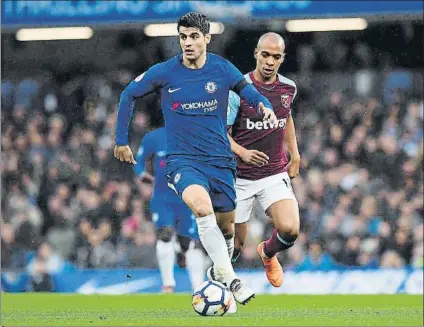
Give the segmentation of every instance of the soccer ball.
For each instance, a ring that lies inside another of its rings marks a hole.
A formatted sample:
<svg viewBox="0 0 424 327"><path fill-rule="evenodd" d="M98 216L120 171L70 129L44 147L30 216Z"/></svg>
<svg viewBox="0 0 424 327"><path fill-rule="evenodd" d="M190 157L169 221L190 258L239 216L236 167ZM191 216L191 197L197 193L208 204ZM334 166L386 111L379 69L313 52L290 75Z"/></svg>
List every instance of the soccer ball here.
<svg viewBox="0 0 424 327"><path fill-rule="evenodd" d="M234 299L232 295L226 287L226 286L219 282L215 281L206 281L194 290L192 297L192 304L195 311L199 314L203 316L221 316L225 314L229 309Z"/></svg>

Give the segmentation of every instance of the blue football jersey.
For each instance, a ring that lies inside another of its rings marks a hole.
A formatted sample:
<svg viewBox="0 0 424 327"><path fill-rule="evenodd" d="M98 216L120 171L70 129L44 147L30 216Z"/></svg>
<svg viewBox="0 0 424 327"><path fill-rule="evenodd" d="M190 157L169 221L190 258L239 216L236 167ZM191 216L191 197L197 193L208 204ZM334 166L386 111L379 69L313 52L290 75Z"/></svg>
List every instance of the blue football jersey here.
<svg viewBox="0 0 424 327"><path fill-rule="evenodd" d="M144 136L136 156L137 165L134 165L134 172L139 176L146 170L145 165L147 160L153 157L153 165L155 182L153 191L152 198L161 198L167 201L180 201L176 193L169 188L167 184L165 169L166 167L165 161L166 153L166 132L164 126L148 133Z"/></svg>
<svg viewBox="0 0 424 327"><path fill-rule="evenodd" d="M165 62L154 65L146 72L138 76L134 81L130 83L121 95L118 113L116 140L117 145L128 145L128 127L132 112L135 99L155 91L160 92L162 112L164 116L166 132L167 156L166 161L182 158L186 160L193 160L210 163L217 166L234 166L234 158L227 135L226 122L229 91L245 78L238 69L227 60L215 54L207 53L207 61L201 69L190 69L182 64L182 53ZM272 108L268 100L253 87L249 84L239 95L254 106L258 107L259 102L263 102L267 107Z"/></svg>

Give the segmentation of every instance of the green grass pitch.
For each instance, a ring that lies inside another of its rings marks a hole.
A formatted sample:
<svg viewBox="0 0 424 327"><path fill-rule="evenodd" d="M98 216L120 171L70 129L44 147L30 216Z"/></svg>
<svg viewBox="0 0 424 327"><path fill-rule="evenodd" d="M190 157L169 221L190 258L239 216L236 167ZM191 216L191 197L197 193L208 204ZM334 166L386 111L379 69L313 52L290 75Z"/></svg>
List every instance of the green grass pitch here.
<svg viewBox="0 0 424 327"><path fill-rule="evenodd" d="M323 325L368 326L410 325L423 326L423 295L413 295L260 295L246 306L239 305L237 314L220 317L201 317L191 308L191 296L187 294L171 294L93 295L30 293L15 294L1 293L1 326L25 325L50 326L87 326L94 325L133 326L156 326L160 325L179 326L264 326L302 325L313 326Z"/></svg>

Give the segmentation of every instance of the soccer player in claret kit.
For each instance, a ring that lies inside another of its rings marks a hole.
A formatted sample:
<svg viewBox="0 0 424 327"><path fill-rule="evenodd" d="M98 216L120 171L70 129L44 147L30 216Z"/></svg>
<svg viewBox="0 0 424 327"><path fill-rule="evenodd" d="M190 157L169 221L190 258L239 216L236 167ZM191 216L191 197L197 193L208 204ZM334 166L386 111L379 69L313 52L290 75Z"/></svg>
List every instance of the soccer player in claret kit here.
<svg viewBox="0 0 424 327"><path fill-rule="evenodd" d="M253 84L258 90L270 100L278 120L276 124L263 122L252 107L234 92L230 93L227 124L232 127L229 131L232 137L231 142L233 151L237 154L237 175L236 186L237 198L236 221L236 246L232 261L236 262L247 234L247 222L250 218L255 198L271 219L275 227L270 238L258 245L257 251L264 264L267 277L271 284L277 288L283 284L283 270L275 255L279 252L289 249L294 243L298 236L300 227L298 203L292 189L290 180L299 174L300 160L291 108L297 92L296 84L291 80L279 74L278 70L285 57L285 44L283 38L275 33L267 33L260 38L254 53L256 60L256 67L254 71L245 75L246 80ZM290 156L289 162L284 147L284 141Z"/></svg>
<svg viewBox="0 0 424 327"><path fill-rule="evenodd" d="M199 244L196 225L195 218L188 206L168 187L166 179L165 167L166 145L166 132L163 126L146 134L143 138L136 157L137 164L133 167L139 181L139 186L144 187L148 184L154 183L150 206L152 214L152 219L156 228L156 254L159 268L162 280L162 289L164 293L171 293L175 290L176 284L174 275L175 253L178 248L177 257L178 265L182 268L187 268L193 290L204 281L204 255L203 250L199 248ZM146 163L150 158L153 162L153 169L154 177L146 171ZM174 231L176 235L176 244L174 240Z"/></svg>
<svg viewBox="0 0 424 327"><path fill-rule="evenodd" d="M229 91L233 91L256 109L263 120L276 123L276 118L270 103L230 62L219 56L205 51L211 39L209 22L205 16L199 13L191 12L179 18L177 28L182 52L167 61L155 65L139 76L125 88L121 95L117 116L115 157L123 162L136 163L128 143L128 129L135 99L155 91L159 92L161 97L161 106L165 121L167 152L165 161L168 185L178 194L196 216L199 237L202 244L212 261L217 280L227 285L237 302L245 304L255 296L254 292L237 278L231 263L232 250L234 249L234 225L236 201L235 184L235 175L236 163L227 134L226 122Z"/></svg>

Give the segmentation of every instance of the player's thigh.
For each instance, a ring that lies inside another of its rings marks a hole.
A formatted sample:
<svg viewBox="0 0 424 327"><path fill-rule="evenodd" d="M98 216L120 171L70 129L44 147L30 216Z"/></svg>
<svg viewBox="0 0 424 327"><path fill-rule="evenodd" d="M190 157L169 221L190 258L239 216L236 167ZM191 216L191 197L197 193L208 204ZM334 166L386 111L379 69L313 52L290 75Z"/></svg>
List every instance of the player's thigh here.
<svg viewBox="0 0 424 327"><path fill-rule="evenodd" d="M203 173L196 169L191 167L182 167L176 169L171 173L167 175L168 185L171 188L179 195L184 202L197 217L209 214L213 212L211 199L209 193L209 183L207 178Z"/></svg>
<svg viewBox="0 0 424 327"><path fill-rule="evenodd" d="M291 231L298 230L300 223L298 202L293 192L289 176L285 173L276 176L276 182L264 188L257 196L259 202L266 213L273 221L275 227L279 230L284 230Z"/></svg>
<svg viewBox="0 0 424 327"><path fill-rule="evenodd" d="M207 190L204 185L198 184L191 184L185 188L182 194L182 199L187 205L191 210L196 217L203 217L209 215L213 213L213 207L211 198Z"/></svg>

